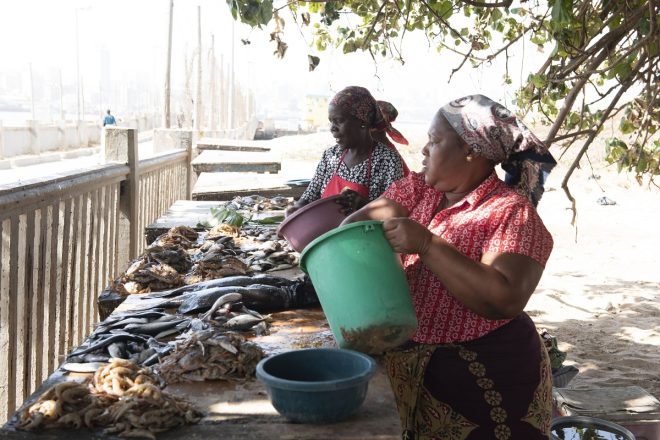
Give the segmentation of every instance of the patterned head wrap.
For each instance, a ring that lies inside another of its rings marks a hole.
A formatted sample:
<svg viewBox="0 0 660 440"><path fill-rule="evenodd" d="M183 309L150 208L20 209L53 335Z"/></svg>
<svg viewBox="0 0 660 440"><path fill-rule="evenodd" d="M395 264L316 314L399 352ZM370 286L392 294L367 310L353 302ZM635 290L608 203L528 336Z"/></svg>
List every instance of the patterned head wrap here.
<svg viewBox="0 0 660 440"><path fill-rule="evenodd" d="M471 95L452 101L439 110L459 135L468 145L474 154L483 156L501 165L506 172L505 181L519 193L529 198L536 207L544 191L543 186L550 172L557 163L544 144L525 126L523 122L503 106L482 95Z"/></svg>
<svg viewBox="0 0 660 440"><path fill-rule="evenodd" d="M382 115L374 98L369 91L365 88L357 86L349 86L340 91L331 99L330 104L340 108L349 114L353 116L365 124L368 128L377 128L385 123Z"/></svg>
<svg viewBox="0 0 660 440"><path fill-rule="evenodd" d="M390 103L386 101L380 101L376 101L385 122L380 127L376 127L377 129L385 131L389 135L391 139L400 144L408 145L409 143L407 139L396 129L390 124L395 121L395 120L398 115L397 109Z"/></svg>

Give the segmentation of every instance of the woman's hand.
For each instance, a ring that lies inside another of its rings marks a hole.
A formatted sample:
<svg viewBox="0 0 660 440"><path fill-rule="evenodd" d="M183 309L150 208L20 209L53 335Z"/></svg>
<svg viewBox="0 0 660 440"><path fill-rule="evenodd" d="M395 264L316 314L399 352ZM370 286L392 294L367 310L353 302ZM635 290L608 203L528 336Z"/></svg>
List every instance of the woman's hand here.
<svg viewBox="0 0 660 440"><path fill-rule="evenodd" d="M285 217L287 217L295 212L299 209L306 205L308 203L302 202L299 200L292 205L286 208L284 213Z"/></svg>
<svg viewBox="0 0 660 440"><path fill-rule="evenodd" d="M334 201L340 205L340 209L343 214L348 215L356 211L362 207L366 205L367 201L358 193L352 190L348 189L343 189L339 197Z"/></svg>
<svg viewBox="0 0 660 440"><path fill-rule="evenodd" d="M432 239L432 234L427 228L413 220L403 217L387 219L383 223L384 234L395 252L409 254L418 254L422 256L427 253L430 247Z"/></svg>

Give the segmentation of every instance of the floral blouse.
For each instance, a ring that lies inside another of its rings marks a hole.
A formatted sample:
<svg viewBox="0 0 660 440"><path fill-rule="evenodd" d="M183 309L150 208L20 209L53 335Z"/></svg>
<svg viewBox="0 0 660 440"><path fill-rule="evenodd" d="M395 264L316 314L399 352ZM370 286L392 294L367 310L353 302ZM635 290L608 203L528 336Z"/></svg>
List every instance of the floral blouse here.
<svg viewBox="0 0 660 440"><path fill-rule="evenodd" d="M403 177L403 166L401 158L397 152L379 142L373 149L371 157L371 173L367 173L368 158L349 169L343 161L337 169L343 151L338 144L325 150L309 185L300 199L308 203L320 199L326 186L336 171L341 179L369 186L369 201L374 200L383 194L390 185Z"/></svg>

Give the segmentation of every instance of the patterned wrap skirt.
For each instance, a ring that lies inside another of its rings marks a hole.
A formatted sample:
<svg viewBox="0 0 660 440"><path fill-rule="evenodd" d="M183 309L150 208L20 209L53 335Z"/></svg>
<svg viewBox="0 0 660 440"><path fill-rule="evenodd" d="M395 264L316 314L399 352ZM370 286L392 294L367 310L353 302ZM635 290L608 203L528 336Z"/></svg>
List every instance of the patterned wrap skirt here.
<svg viewBox="0 0 660 440"><path fill-rule="evenodd" d="M400 415L403 440L441 439L454 440L547 440L549 436L552 405L551 369L547 352L531 319L524 313L505 325L478 339L462 343L431 345L410 343L385 355L389 377Z"/></svg>

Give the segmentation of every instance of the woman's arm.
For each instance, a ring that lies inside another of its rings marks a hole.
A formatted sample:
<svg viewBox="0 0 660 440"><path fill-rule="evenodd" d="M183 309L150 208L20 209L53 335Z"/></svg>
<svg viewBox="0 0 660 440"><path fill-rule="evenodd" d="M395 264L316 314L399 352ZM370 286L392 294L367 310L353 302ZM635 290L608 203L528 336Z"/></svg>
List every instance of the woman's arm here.
<svg viewBox="0 0 660 440"><path fill-rule="evenodd" d="M441 237L434 235L423 226L407 218L396 218L384 221L385 234L396 253L419 253L422 261L438 278L454 297L477 314L488 319L510 319L521 313L539 281L544 270L543 266L531 258L520 254L508 253L485 253L479 262L470 259Z"/></svg>
<svg viewBox="0 0 660 440"><path fill-rule="evenodd" d="M342 225L354 222L366 220L383 220L395 217L408 217L408 211L406 208L392 200L384 197L379 197L348 216L341 224Z"/></svg>
<svg viewBox="0 0 660 440"><path fill-rule="evenodd" d="M285 210L285 216L289 215L306 205L321 198L322 192L324 188L324 183L328 170L327 168L329 159L331 154L329 149L325 150L318 164L314 175L309 184L299 199Z"/></svg>

